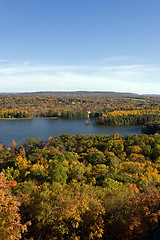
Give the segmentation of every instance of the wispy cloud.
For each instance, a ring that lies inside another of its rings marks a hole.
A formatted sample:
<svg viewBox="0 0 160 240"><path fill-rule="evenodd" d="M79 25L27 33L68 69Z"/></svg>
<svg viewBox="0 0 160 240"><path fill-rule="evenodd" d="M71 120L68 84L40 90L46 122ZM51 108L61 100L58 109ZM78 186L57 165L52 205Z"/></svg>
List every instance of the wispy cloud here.
<svg viewBox="0 0 160 240"><path fill-rule="evenodd" d="M135 60L134 61L140 58L138 57L127 55L122 55L120 56L115 56L104 58L103 61L104 62L108 63L109 62L124 61L128 61L129 59L129 61L133 60L131 61Z"/></svg>
<svg viewBox="0 0 160 240"><path fill-rule="evenodd" d="M26 91L34 91L51 90L55 91L62 90L88 90L111 91L129 92L144 93L159 93L160 85L160 66L146 65L135 64L129 65L107 65L98 66L92 65L84 66L66 65L58 66L50 64L51 65L39 64L33 64L32 61L27 60L26 62L15 64L10 64L0 65L0 92L17 91L23 92Z"/></svg>
<svg viewBox="0 0 160 240"><path fill-rule="evenodd" d="M5 59L0 59L0 63L7 62L9 61Z"/></svg>
<svg viewBox="0 0 160 240"><path fill-rule="evenodd" d="M26 60L25 62L24 60L24 65L28 65L31 64L31 60Z"/></svg>

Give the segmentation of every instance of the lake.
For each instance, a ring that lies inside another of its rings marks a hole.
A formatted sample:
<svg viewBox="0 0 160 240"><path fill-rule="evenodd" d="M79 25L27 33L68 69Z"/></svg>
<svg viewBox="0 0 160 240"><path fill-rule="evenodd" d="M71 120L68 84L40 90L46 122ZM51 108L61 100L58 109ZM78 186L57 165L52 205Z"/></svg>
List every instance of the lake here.
<svg viewBox="0 0 160 240"><path fill-rule="evenodd" d="M11 145L13 138L18 144L22 144L26 138L39 138L43 140L47 140L51 135L52 137L61 135L64 133L69 133L73 135L80 134L104 134L111 135L116 132L123 136L130 134L141 134L141 126L120 126L116 127L112 126L103 126L85 125L86 120L72 120L52 119L18 119L14 120L0 120L0 142L5 145ZM90 119L89 122L93 124L93 119Z"/></svg>

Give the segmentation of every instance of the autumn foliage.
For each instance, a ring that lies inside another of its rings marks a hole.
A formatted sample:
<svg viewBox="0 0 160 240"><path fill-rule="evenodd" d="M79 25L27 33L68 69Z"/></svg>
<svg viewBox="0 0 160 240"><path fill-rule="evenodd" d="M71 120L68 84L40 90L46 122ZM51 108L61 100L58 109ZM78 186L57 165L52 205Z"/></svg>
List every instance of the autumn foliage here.
<svg viewBox="0 0 160 240"><path fill-rule="evenodd" d="M146 230L150 228L156 224L160 216L160 173L160 135L147 135L143 134L139 135L128 135L124 137L116 133L111 136L102 134L98 135L77 135L65 134L53 138L51 137L45 142L39 139L28 139L23 147L15 145L10 147L0 146L1 173L0 192L0 211L1 220L0 224L0 239L30 239L43 240L58 239L67 240L71 239L78 240L104 240L141 240L145 234ZM28 221L32 222L31 226L28 226L28 232L24 232Z"/></svg>
<svg viewBox="0 0 160 240"><path fill-rule="evenodd" d="M124 96L108 97L94 95L70 96L66 93L66 96L64 95L44 94L40 94L37 96L31 94L27 95L0 95L0 118L29 118L46 117L48 118L53 117L69 119L84 119L89 117L96 118L95 124L113 125L142 124L146 123L146 122L159 120L160 112L160 97L141 97L143 96L136 97L130 96L126 97Z"/></svg>
<svg viewBox="0 0 160 240"><path fill-rule="evenodd" d="M6 181L3 173L1 173L0 176L0 239L3 240L9 239L12 240L16 240L21 239L22 235L26 230L27 232L27 224L21 224L21 218L19 212L20 203L13 197L9 190L9 188ZM12 186L15 186L15 184L13 185L12 183Z"/></svg>

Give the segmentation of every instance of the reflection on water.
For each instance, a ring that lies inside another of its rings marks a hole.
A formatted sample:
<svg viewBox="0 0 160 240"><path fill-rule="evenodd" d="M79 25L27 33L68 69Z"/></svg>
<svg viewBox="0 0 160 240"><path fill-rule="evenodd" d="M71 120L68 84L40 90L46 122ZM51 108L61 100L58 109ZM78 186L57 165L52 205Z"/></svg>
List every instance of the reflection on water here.
<svg viewBox="0 0 160 240"><path fill-rule="evenodd" d="M4 144L11 144L13 139L18 143L23 143L23 141L27 138L39 138L43 140L47 140L50 136L54 137L55 136L59 136L64 133L69 133L73 135L80 134L104 134L111 135L116 132L123 136L127 135L128 134L140 134L141 132L141 126L124 126L116 127L112 126L108 127L109 126L103 126L85 125L86 120L73 120L51 119L25 119L27 120L22 119L24 120L0 120L0 141ZM88 120L91 124L94 120Z"/></svg>

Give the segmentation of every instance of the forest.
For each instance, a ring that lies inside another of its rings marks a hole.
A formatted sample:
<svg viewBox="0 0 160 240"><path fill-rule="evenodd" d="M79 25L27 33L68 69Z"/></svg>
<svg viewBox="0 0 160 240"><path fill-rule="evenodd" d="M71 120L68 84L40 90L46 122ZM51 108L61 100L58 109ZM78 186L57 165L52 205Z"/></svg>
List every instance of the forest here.
<svg viewBox="0 0 160 240"><path fill-rule="evenodd" d="M160 215L160 208L159 204L160 198L160 134L148 135L144 134L138 135L127 135L124 137L116 133L111 136L102 134L98 135L79 135L64 134L58 137L50 138L45 142L39 139L29 139L24 142L23 146L17 146L14 140L11 147L0 145L0 220L0 240L12 239L45 240L57 239L68 240L72 239L77 240L101 239L110 240L140 240L145 236L146 230L154 226L158 220Z"/></svg>
<svg viewBox="0 0 160 240"><path fill-rule="evenodd" d="M23 94L19 95L0 95L0 118L4 119L5 118L24 118L55 117L67 119L74 119L95 118L95 124L112 125L124 125L143 124L147 122L152 120L157 121L160 115L160 97L131 96L127 96L107 95L86 95L78 96L80 95L73 96L75 95L68 96L66 92L66 95L59 96L41 95L27 95Z"/></svg>

